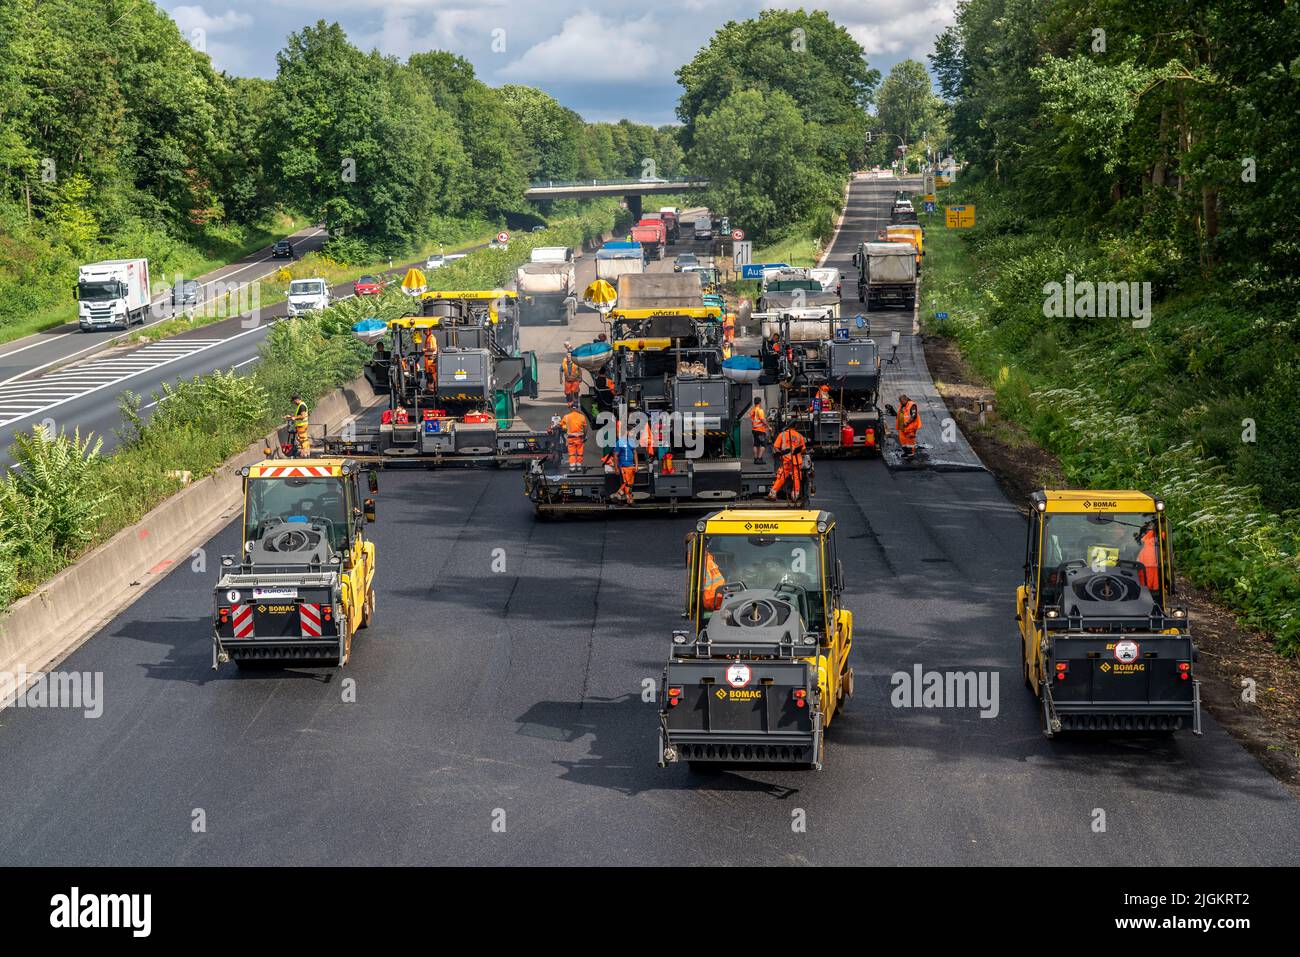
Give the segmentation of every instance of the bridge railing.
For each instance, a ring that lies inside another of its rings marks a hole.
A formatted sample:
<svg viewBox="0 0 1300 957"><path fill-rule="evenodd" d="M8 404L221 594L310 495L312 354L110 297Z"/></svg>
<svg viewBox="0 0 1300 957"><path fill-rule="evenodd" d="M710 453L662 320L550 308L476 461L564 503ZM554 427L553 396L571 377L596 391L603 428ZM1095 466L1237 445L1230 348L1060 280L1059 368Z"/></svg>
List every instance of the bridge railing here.
<svg viewBox="0 0 1300 957"><path fill-rule="evenodd" d="M531 182L528 189L596 187L648 185L683 186L694 186L707 185L707 181L697 180L672 180L655 177L644 177L640 178L597 179L566 181L556 181L552 180Z"/></svg>

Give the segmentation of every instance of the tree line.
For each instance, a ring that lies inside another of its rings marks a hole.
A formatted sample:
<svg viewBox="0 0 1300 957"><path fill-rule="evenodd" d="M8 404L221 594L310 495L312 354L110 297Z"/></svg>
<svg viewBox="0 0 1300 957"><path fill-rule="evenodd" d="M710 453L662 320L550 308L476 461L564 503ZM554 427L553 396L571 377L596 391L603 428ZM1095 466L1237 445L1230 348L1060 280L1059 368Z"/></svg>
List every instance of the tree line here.
<svg viewBox="0 0 1300 957"><path fill-rule="evenodd" d="M703 200L714 210L726 213L754 239L767 242L792 229L806 229L810 220L833 223L848 173L860 167L867 153L868 108L881 76L869 67L862 47L824 12L765 10L755 19L726 23L676 75L683 89L677 110L685 167L712 183Z"/></svg>
<svg viewBox="0 0 1300 957"><path fill-rule="evenodd" d="M261 222L275 210L289 210L389 251L419 242L436 217L478 217L492 222L527 208L522 195L530 180L640 176L649 158L660 172L674 172L682 157L672 132L627 122L590 124L540 90L520 86L488 87L465 59L445 52L416 53L406 61L355 48L339 25L322 21L291 35L278 55L276 79L239 78L215 71L207 55L191 46L170 17L153 3L110 0L5 0L0 6L0 280L65 269L68 261L96 254L165 255L168 241L200 241L205 233Z"/></svg>

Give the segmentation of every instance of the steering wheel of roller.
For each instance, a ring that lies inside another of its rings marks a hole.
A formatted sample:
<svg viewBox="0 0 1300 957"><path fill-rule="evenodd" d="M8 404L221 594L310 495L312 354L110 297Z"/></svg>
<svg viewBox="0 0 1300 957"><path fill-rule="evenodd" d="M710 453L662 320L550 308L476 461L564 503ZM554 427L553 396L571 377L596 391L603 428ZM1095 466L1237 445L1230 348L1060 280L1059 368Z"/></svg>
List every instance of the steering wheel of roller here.
<svg viewBox="0 0 1300 957"><path fill-rule="evenodd" d="M287 529L276 533L266 541L268 551L285 552L299 551L311 544L311 538L307 531L300 529Z"/></svg>
<svg viewBox="0 0 1300 957"><path fill-rule="evenodd" d="M732 621L738 626L744 628L762 628L775 624L779 613L776 603L769 599L758 598L744 601L732 611Z"/></svg>

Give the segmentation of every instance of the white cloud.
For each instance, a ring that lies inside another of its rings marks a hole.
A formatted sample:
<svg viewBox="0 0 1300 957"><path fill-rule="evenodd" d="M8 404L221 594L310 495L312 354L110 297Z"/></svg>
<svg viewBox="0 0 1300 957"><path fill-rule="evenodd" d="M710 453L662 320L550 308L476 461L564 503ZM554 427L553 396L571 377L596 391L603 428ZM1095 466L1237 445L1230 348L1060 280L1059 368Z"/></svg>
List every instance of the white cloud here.
<svg viewBox="0 0 1300 957"><path fill-rule="evenodd" d="M650 12L637 19L617 20L584 10L564 20L559 32L528 48L521 57L496 72L501 79L533 83L586 81L595 86L622 85L647 81L670 82L672 71L678 64L675 58L671 63L663 51L671 45L667 24Z"/></svg>
<svg viewBox="0 0 1300 957"><path fill-rule="evenodd" d="M174 8L170 13L183 33L189 36L195 30L202 30L209 34L222 33L253 26L253 19L251 15L233 10L228 10L218 16L211 15L201 5L187 5Z"/></svg>

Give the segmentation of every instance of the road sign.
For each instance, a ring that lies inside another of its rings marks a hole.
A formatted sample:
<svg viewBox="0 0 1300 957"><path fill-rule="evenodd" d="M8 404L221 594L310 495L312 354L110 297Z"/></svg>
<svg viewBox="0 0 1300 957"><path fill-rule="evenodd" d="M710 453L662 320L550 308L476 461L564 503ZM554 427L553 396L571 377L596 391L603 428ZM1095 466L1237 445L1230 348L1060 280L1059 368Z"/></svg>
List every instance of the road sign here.
<svg viewBox="0 0 1300 957"><path fill-rule="evenodd" d="M936 202L926 200L923 204L923 211L927 213L934 213L936 210Z"/></svg>
<svg viewBox="0 0 1300 957"><path fill-rule="evenodd" d="M752 257L752 242L736 242L733 251L733 267L740 267L749 264Z"/></svg>
<svg viewBox="0 0 1300 957"><path fill-rule="evenodd" d="M745 235L742 229L737 228L732 230L730 234L732 239L735 241L739 241L743 240Z"/></svg>
<svg viewBox="0 0 1300 957"><path fill-rule="evenodd" d="M949 313L945 312L935 312L935 318L939 320L945 320L949 318Z"/></svg>
<svg viewBox="0 0 1300 957"><path fill-rule="evenodd" d="M931 196L935 191L936 185L936 178L934 172L927 172L924 181L924 193Z"/></svg>
<svg viewBox="0 0 1300 957"><path fill-rule="evenodd" d="M765 269L770 268L789 268L787 263L751 263L744 265L741 269L741 280L761 279Z"/></svg>
<svg viewBox="0 0 1300 957"><path fill-rule="evenodd" d="M496 238L497 242L503 244L508 243L509 239L509 233L503 230L497 234Z"/></svg>
<svg viewBox="0 0 1300 957"><path fill-rule="evenodd" d="M945 207L945 224L947 228L972 228L975 224L975 205L968 205L949 206Z"/></svg>

